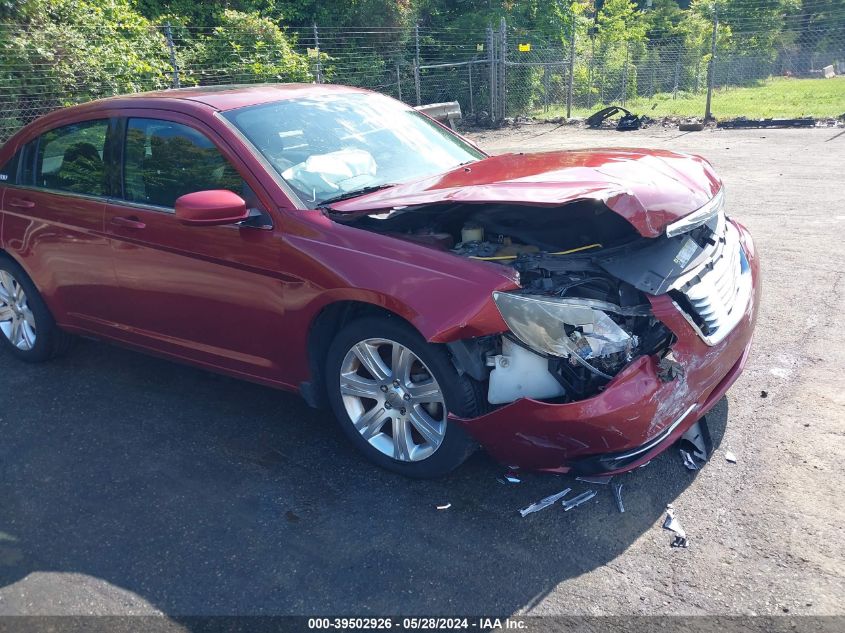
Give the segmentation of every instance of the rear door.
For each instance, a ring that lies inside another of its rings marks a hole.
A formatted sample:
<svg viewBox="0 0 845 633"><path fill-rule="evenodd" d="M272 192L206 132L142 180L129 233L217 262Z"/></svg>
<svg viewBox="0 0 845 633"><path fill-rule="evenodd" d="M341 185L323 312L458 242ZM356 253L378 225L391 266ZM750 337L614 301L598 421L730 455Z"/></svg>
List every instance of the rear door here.
<svg viewBox="0 0 845 633"><path fill-rule="evenodd" d="M109 303L116 285L108 241L103 230L103 216L106 199L110 193L109 119L102 118L72 123L49 130L18 149L14 174L4 170L3 221L3 245L27 270L60 324L88 329L103 329L95 324L110 323Z"/></svg>
<svg viewBox="0 0 845 633"><path fill-rule="evenodd" d="M279 360L283 355L280 332L283 312L278 246L268 205L255 180L226 145L209 127L189 116L168 112L146 111L122 120L120 196L106 204L105 225L111 239L114 266L121 291L118 307L126 341L204 364L273 381L279 379ZM194 227L182 225L174 215L174 201L183 194L210 189L228 189L244 197L255 218L241 225Z"/></svg>

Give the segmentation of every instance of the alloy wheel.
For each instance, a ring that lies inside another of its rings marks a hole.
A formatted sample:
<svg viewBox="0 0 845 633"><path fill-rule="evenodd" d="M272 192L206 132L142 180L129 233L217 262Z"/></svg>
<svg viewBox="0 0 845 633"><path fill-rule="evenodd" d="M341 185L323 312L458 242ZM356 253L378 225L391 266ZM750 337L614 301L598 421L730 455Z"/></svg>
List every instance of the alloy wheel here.
<svg viewBox="0 0 845 633"><path fill-rule="evenodd" d="M35 319L22 286L9 272L0 270L0 330L13 346L23 351L31 350L35 346L36 338L36 328Z"/></svg>
<svg viewBox="0 0 845 633"><path fill-rule="evenodd" d="M361 341L352 347L345 356L340 371L340 390L345 409L354 426L367 442L382 453L398 461L413 462L428 458L440 447L446 434L447 411L442 390L428 368L409 348L391 340L374 338Z"/></svg>

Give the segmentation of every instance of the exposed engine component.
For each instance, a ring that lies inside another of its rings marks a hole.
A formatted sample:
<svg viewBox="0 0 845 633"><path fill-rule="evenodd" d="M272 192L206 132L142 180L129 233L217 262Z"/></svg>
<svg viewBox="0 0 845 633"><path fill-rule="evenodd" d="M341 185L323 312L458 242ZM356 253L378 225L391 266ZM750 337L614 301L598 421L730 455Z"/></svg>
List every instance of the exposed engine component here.
<svg viewBox="0 0 845 633"><path fill-rule="evenodd" d="M566 393L564 388L549 371L548 359L504 337L501 341L501 353L488 357L488 364L494 368L490 373L488 395L488 399L491 404L501 404L511 402L519 398L526 397L537 399L548 399L562 396Z"/></svg>

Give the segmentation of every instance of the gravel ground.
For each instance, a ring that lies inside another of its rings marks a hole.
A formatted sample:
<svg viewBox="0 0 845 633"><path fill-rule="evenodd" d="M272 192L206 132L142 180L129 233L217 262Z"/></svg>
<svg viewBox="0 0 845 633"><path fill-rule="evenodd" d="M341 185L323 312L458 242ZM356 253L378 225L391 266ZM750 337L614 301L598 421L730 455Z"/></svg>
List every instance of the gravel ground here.
<svg viewBox="0 0 845 633"><path fill-rule="evenodd" d="M480 452L449 478L431 482L409 481L370 467L349 447L328 415L308 409L299 398L85 340L68 357L42 366L27 366L0 355L0 614L653 614L845 614L845 505L838 501L845 458L845 332L840 315L845 311L845 251L839 242L845 229L845 138L832 129L680 132L661 128L625 133L534 125L470 135L491 152L622 145L670 148L699 153L711 159L728 185L730 211L749 226L762 253L766 289L752 356L745 373L709 418L717 447L711 462L697 473L687 472L673 449L637 472L620 477L627 512L619 514L606 485L590 503L564 514L558 506L523 519L515 510L570 485L578 492L589 487L564 476L528 475L520 486L496 483L502 469ZM688 549L669 548L670 534L660 528L667 503L673 503L691 541ZM736 465L725 461L726 449L738 455Z"/></svg>

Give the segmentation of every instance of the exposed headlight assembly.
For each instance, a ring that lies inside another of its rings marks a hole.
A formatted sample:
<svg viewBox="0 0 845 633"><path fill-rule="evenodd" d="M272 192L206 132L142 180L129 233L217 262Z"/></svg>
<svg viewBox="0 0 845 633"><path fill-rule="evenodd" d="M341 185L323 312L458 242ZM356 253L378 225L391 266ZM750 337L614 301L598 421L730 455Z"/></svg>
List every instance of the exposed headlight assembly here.
<svg viewBox="0 0 845 633"><path fill-rule="evenodd" d="M709 222L715 218L719 217L718 224L723 223L725 212L725 203L724 186L713 198L700 208L688 215L666 226L666 237L673 237L690 231Z"/></svg>
<svg viewBox="0 0 845 633"><path fill-rule="evenodd" d="M511 331L522 343L542 354L571 358L597 374L607 378L612 377L595 368L587 361L621 352L630 352L637 344L636 338L627 332L608 316L608 312L628 316L649 316L649 306L621 307L607 302L587 299L546 297L505 292L494 292L493 297L498 309Z"/></svg>

